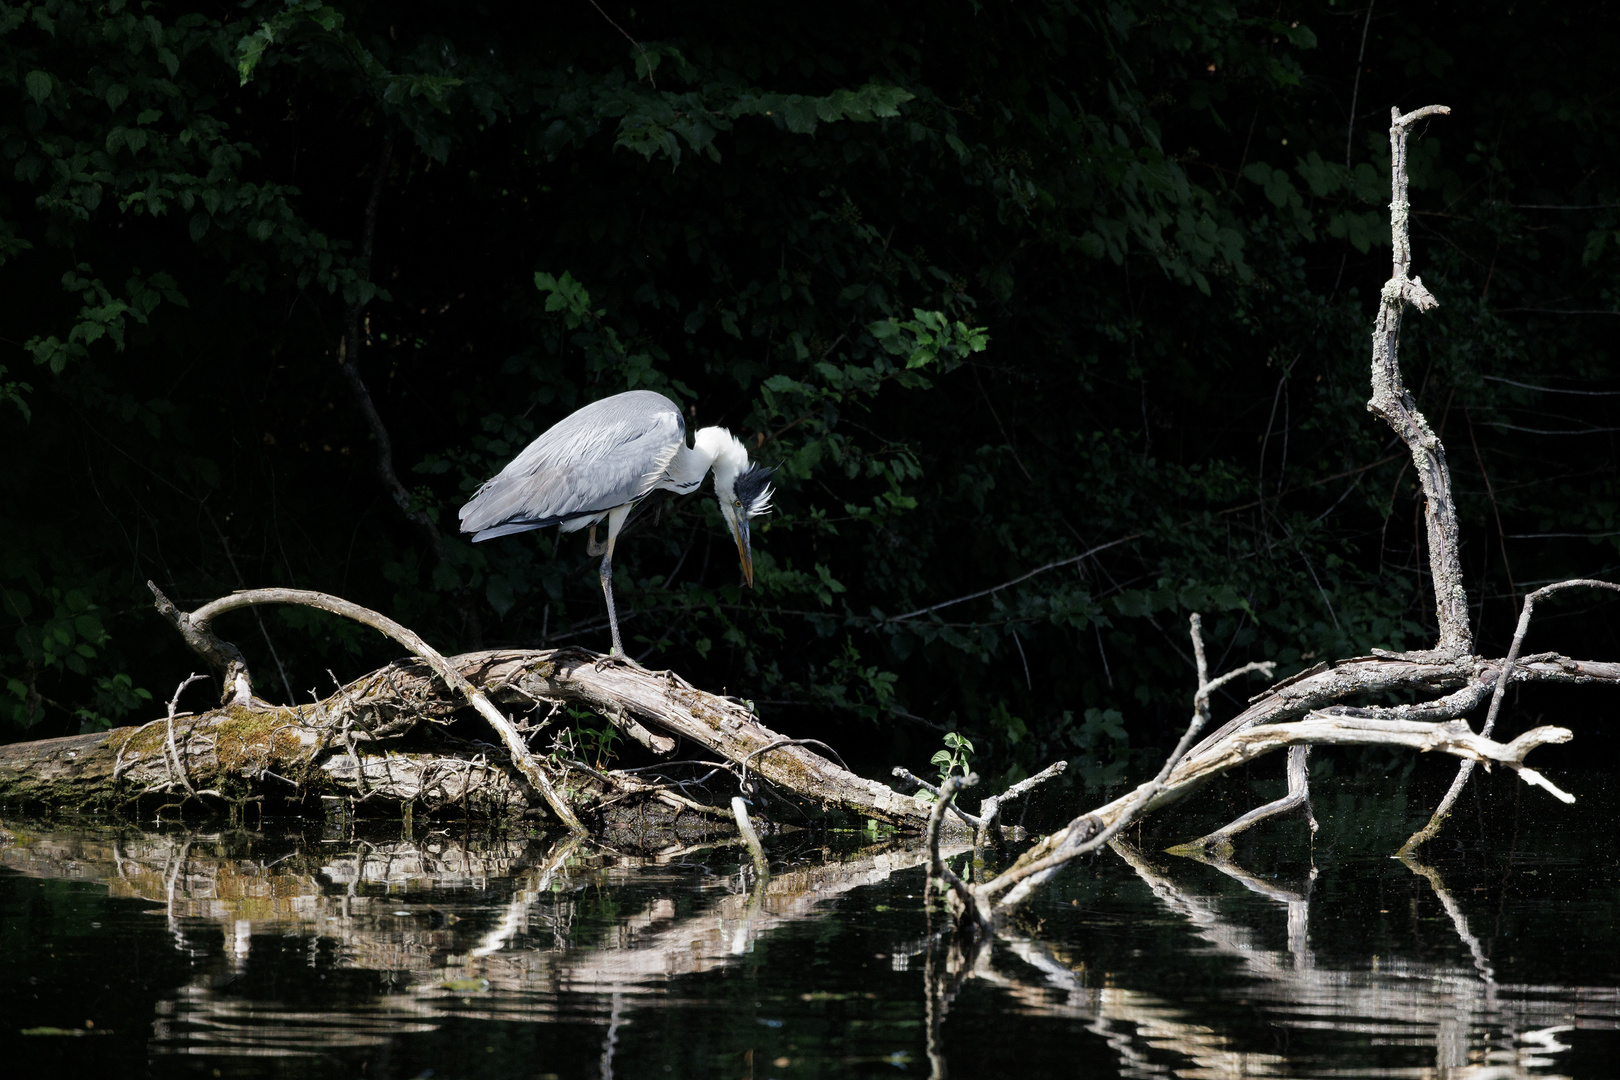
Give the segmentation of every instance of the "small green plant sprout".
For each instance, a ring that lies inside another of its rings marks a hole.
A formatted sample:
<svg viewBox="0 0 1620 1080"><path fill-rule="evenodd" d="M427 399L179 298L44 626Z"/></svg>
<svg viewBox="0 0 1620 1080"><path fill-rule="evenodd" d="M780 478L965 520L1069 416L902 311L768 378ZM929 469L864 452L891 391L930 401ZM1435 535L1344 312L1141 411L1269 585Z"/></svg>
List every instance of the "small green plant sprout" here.
<svg viewBox="0 0 1620 1080"><path fill-rule="evenodd" d="M941 785L955 773L959 772L963 776L967 776L969 759L974 750L973 744L966 738L955 732L949 732L943 738L945 749L936 752L931 759L932 764L940 767L939 781Z"/></svg>
<svg viewBox="0 0 1620 1080"><path fill-rule="evenodd" d="M616 757L616 746L622 739L621 735L610 723L602 723L599 728L584 721L597 719L596 714L586 710L570 708L566 711L576 723L575 727L562 727L554 738L549 759L554 766L563 764L572 759L583 759L592 767L599 770L604 768Z"/></svg>
<svg viewBox="0 0 1620 1080"><path fill-rule="evenodd" d="M581 726L578 731L582 750L594 758L594 767L600 770L606 767L615 757L615 746L623 736L610 724L604 723L600 728Z"/></svg>

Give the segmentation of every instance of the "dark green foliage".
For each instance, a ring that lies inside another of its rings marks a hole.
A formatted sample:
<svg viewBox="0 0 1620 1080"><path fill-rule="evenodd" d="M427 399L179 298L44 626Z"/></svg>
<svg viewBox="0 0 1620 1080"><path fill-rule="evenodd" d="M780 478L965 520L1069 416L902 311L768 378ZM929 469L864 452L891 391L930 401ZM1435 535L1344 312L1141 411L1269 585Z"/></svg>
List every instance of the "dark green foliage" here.
<svg viewBox="0 0 1620 1080"><path fill-rule="evenodd" d="M1416 267L1442 307L1405 323L1406 378L1448 446L1465 532L1463 554L1485 648L1501 647L1528 584L1611 568L1619 539L1612 344L1620 262L1619 99L1609 95L1617 22L1605 7L1414 4L1377 10L1356 77L1365 10L1325 4L1064 3L606 6L630 43L591 6L262 3L200 14L110 2L0 5L0 417L0 607L12 628L0 646L0 736L25 737L117 721L197 665L148 607L147 577L187 606L244 585L294 585L336 592L407 622L443 648L605 642L605 614L582 542L529 535L472 546L453 535L459 503L537 433L589 399L645 385L735 432L777 472L776 514L756 522L757 589L747 592L709 495L655 505L618 551L616 585L629 650L707 686L753 697L778 728L811 736L843 721L915 769L950 729L973 737L979 771L1015 772L1074 755L1097 783L1122 746L1151 747L1186 720L1191 681L1184 619L1197 609L1221 666L1268 655L1290 672L1324 657L1427 644L1432 634L1412 475L1392 436L1366 413L1369 320L1388 267L1387 108L1450 104L1413 145ZM221 626L253 659L261 694L306 696L389 655L363 630L288 610ZM442 562L377 484L374 444L335 362L347 311L358 303L364 323L360 369L390 431L398 474L445 536ZM1540 646L1614 655L1600 610L1548 626ZM374 257L360 259L369 196L382 168Z"/></svg>

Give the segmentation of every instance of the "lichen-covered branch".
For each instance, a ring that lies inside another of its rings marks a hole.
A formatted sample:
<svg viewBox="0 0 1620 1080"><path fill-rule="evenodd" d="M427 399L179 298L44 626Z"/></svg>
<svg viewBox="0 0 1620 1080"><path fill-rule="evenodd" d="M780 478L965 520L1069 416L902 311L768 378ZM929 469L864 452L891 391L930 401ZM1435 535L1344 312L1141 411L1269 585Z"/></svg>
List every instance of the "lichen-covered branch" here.
<svg viewBox="0 0 1620 1080"><path fill-rule="evenodd" d="M1398 361L1399 335L1403 308L1408 302L1422 312L1438 305L1419 279L1408 277L1411 262L1407 162L1408 135L1413 124L1429 116L1449 114L1449 108L1433 104L1404 115L1392 108L1390 133L1392 198L1391 217L1393 256L1392 275L1383 288L1373 336L1372 394L1367 407L1386 421L1408 446L1425 498L1425 521L1439 632L1437 651L1444 656L1459 656L1472 651L1472 641L1466 593L1462 582L1457 519L1444 447L1404 385Z"/></svg>
<svg viewBox="0 0 1620 1080"><path fill-rule="evenodd" d="M1512 680L1523 642L1527 634L1537 601L1556 592L1578 587L1620 591L1620 585L1593 579L1578 579L1557 583L1535 590L1526 596L1508 654L1502 663L1494 685L1489 710L1480 734L1488 738L1492 734L1508 684ZM1474 760L1464 759L1452 784L1431 816L1430 821L1404 844L1399 853L1408 858L1423 844L1437 835L1443 823L1470 776L1474 766Z"/></svg>
<svg viewBox="0 0 1620 1080"><path fill-rule="evenodd" d="M209 633L212 620L231 610L267 604L291 604L315 608L354 620L379 631L427 663L438 676L482 716L499 737L515 765L557 816L574 833L585 833L584 826L556 790L552 779L531 755L521 735L480 689L474 686L436 650L408 628L376 612L340 598L313 591L290 589L243 590L216 600L190 614L190 624L202 633Z"/></svg>

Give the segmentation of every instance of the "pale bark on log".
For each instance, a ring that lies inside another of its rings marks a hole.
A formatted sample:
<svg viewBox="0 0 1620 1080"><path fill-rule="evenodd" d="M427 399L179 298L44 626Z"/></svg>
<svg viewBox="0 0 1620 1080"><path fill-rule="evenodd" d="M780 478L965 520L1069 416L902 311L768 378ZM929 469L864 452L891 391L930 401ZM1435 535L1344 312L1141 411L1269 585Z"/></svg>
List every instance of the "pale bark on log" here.
<svg viewBox="0 0 1620 1080"><path fill-rule="evenodd" d="M745 705L695 688L672 672L654 672L617 663L597 668L601 658L575 649L475 653L457 659L478 666L480 682L497 694L505 692L535 700L561 700L577 704L603 715L623 710L643 722L729 758L784 789L830 809L840 809L885 822L921 830L932 805L848 771L801 745L785 745L785 738L763 725Z"/></svg>
<svg viewBox="0 0 1620 1080"><path fill-rule="evenodd" d="M561 822L576 834L587 831L567 803L557 792L552 779L534 760L520 734L479 688L475 687L414 631L369 609L323 593L291 589L242 590L212 602L188 616L192 626L207 635L213 619L231 610L269 604L294 604L324 610L372 627L418 656L461 697L476 710L497 733L512 761ZM147 583L160 603L167 602L155 585Z"/></svg>
<svg viewBox="0 0 1620 1080"><path fill-rule="evenodd" d="M533 809L523 790L529 772L513 766L510 751L489 747L480 755L469 752L404 753L390 745L407 731L406 716L421 721L445 718L471 695L459 689L463 684L491 702L521 706L543 701L579 704L611 720L652 725L747 767L752 773L827 810L846 812L920 832L932 805L858 776L766 727L742 704L694 688L675 675L616 664L598 667L599 657L577 650L488 650L442 660L459 687L452 691L437 670L420 661L402 662L365 676L315 705L287 709L257 702L179 718L177 736L186 774L208 787L222 777L284 785L276 790L333 793L400 801L422 800L430 810L449 806L495 817ZM147 788L171 779L161 720L140 728L0 747L0 802L75 807L119 805ZM352 754L329 754L335 735L347 725L363 747L359 769ZM608 774L614 783L655 796L657 785ZM572 797L552 786L559 801Z"/></svg>

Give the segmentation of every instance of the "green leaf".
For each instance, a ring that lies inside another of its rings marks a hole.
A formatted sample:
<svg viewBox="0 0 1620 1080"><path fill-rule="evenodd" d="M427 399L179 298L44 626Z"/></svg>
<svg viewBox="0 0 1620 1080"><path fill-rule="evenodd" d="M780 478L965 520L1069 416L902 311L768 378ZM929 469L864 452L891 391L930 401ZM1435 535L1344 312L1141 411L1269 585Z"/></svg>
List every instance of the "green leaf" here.
<svg viewBox="0 0 1620 1080"><path fill-rule="evenodd" d="M29 71L25 78L25 88L36 104L40 104L50 95L52 87L52 80L46 72L39 70Z"/></svg>
<svg viewBox="0 0 1620 1080"><path fill-rule="evenodd" d="M252 78L253 73L268 46L273 41L274 31L267 25L240 39L237 48L240 85L245 87Z"/></svg>
<svg viewBox="0 0 1620 1080"><path fill-rule="evenodd" d="M783 100L781 112L785 124L790 131L801 134L813 134L817 126L818 112L816 99L797 95L791 95Z"/></svg>

